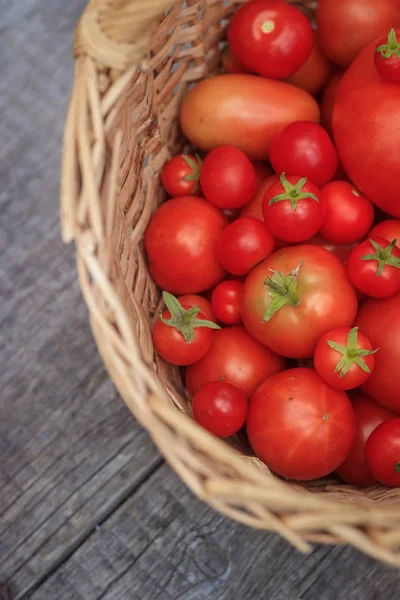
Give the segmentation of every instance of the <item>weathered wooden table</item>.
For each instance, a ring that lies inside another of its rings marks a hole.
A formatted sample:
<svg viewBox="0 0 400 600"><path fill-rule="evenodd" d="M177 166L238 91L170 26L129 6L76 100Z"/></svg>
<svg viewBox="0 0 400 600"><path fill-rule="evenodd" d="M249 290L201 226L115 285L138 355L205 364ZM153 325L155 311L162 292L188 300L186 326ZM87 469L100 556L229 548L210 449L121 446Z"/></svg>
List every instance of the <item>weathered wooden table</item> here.
<svg viewBox="0 0 400 600"><path fill-rule="evenodd" d="M131 416L108 379L92 339L75 272L73 247L64 247L60 240L58 207L59 163L63 123L72 80L71 40L74 24L85 4L84 0L0 0L0 144L1 358L0 389L1 401L0 582L8 585L11 599L58 600L289 600L395 600L400 597L400 571L379 564L349 548L317 547L310 556L302 556L277 536L254 531L226 519L195 499L165 464L148 437Z"/></svg>

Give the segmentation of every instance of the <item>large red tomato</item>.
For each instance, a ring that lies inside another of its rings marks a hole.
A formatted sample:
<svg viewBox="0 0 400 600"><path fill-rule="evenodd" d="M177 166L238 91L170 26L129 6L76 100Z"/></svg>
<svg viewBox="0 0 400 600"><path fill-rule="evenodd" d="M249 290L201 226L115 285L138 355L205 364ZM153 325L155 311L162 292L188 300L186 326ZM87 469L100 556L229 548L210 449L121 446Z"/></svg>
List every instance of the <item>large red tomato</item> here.
<svg viewBox="0 0 400 600"><path fill-rule="evenodd" d="M308 358L312 356L320 336L326 331L339 327L352 325L357 313L357 299L355 291L348 281L343 264L330 252L320 247L306 244L278 250L250 272L245 281L242 312L242 319L247 329L254 337L279 354L292 358Z"/></svg>
<svg viewBox="0 0 400 600"><path fill-rule="evenodd" d="M336 98L333 119L333 129L340 160L346 172L355 185L375 204L391 216L400 217L400 203L398 190L400 131L398 124L400 120L400 88L398 84L383 80L376 70L374 63L375 42L371 42L355 60L344 76Z"/></svg>
<svg viewBox="0 0 400 600"><path fill-rule="evenodd" d="M325 476L337 468L345 459L354 441L355 435L355 420L350 401L345 392L332 389L321 379L313 369L298 368L288 370L271 377L260 386L250 402L247 420L247 430L250 442L255 452L270 469L284 477L300 480L311 480Z"/></svg>
<svg viewBox="0 0 400 600"><path fill-rule="evenodd" d="M375 370L363 387L364 391L379 403L400 414L400 294L392 298L381 300L369 299L362 306L355 322L363 332L370 340L374 348L380 347L375 357Z"/></svg>
<svg viewBox="0 0 400 600"><path fill-rule="evenodd" d="M212 345L207 354L198 362L187 369L186 376L186 381L189 392L194 395L199 388L206 383L222 379L237 386L250 398L261 383L268 377L284 369L285 365L285 360L252 338L242 326L227 328L214 332Z"/></svg>
<svg viewBox="0 0 400 600"><path fill-rule="evenodd" d="M201 198L192 196L171 199L161 206L154 214L146 231L144 241L150 264L150 271L154 280L160 288L174 294L191 294L205 291L213 287L224 278L225 272L218 261L216 254L216 244L222 230L227 225L227 221L222 212L217 209Z"/></svg>
<svg viewBox="0 0 400 600"><path fill-rule="evenodd" d="M324 89L321 102L321 124L328 132L332 138L333 133L332 126L333 113L338 90L344 75L344 72L334 72Z"/></svg>

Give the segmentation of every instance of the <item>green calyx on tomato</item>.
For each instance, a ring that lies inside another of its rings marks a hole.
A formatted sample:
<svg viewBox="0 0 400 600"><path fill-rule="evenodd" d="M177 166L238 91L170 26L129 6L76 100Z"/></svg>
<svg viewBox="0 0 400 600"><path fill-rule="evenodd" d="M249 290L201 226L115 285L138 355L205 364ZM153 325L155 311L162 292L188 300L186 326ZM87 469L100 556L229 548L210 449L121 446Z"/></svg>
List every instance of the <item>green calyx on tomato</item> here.
<svg viewBox="0 0 400 600"><path fill-rule="evenodd" d="M202 161L199 155L196 153L196 158L197 162L192 160L188 155L183 154L182 157L187 164L192 170L192 173L184 177L182 181L195 181L196 183L195 187L192 192L194 195L200 188L199 184L201 167L202 167Z"/></svg>
<svg viewBox="0 0 400 600"><path fill-rule="evenodd" d="M375 52L380 53L383 58L388 59L393 55L394 55L400 58L400 44L398 43L395 30L392 28L388 35L388 43L381 45L376 48Z"/></svg>
<svg viewBox="0 0 400 600"><path fill-rule="evenodd" d="M394 467L394 469L398 474L400 471L400 461L396 463Z"/></svg>
<svg viewBox="0 0 400 600"><path fill-rule="evenodd" d="M362 357L374 354L380 349L378 348L372 351L357 347L358 343L357 335L358 327L355 327L349 332L346 347L330 340L326 340L326 343L333 349L342 355L342 356L335 368L335 373L339 373L339 379L343 378L348 372L353 364L355 364L365 372L370 373L371 372L368 366L362 359Z"/></svg>
<svg viewBox="0 0 400 600"><path fill-rule="evenodd" d="M200 312L200 307L194 306L186 310L182 306L176 297L167 292L163 291L162 295L167 308L172 318L165 320L161 313L159 317L162 322L169 327L173 327L181 333L185 340L189 344L193 341L195 332L194 331L195 328L204 327L221 330L221 327L215 323L208 320L198 319L197 316Z"/></svg>
<svg viewBox="0 0 400 600"><path fill-rule="evenodd" d="M299 200L306 199L310 199L314 200L318 203L319 201L316 195L312 193L302 191L304 186L307 182L307 178L303 178L298 181L296 185L292 185L286 178L285 173L282 173L280 177L280 182L286 192L278 195L277 195L270 200L268 204L270 206L278 202L288 200L291 202L292 210L296 210L297 206Z"/></svg>
<svg viewBox="0 0 400 600"><path fill-rule="evenodd" d="M276 312L284 306L289 306L295 308L299 306L300 300L297 289L299 272L303 262L302 260L297 267L290 273L286 275L278 271L274 271L272 277L266 278L264 282L267 287L268 294L272 299L272 301L264 315L263 319L263 323L267 322L274 316Z"/></svg>
<svg viewBox="0 0 400 600"><path fill-rule="evenodd" d="M400 268L400 258L393 256L392 252L397 243L397 239L392 240L392 241L386 248L382 248L378 243L371 239L369 241L376 251L376 254L368 254L362 257L361 256L361 260L376 260L378 263L378 268L376 274L377 277L383 273L385 266L391 266L396 268Z"/></svg>

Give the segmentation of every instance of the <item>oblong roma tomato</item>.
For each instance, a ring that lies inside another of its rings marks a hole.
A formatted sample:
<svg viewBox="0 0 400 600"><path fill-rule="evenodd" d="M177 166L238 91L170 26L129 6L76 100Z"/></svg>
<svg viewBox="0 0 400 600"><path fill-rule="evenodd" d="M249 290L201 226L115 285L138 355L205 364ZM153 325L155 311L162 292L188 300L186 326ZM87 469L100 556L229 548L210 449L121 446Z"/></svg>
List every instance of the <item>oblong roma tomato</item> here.
<svg viewBox="0 0 400 600"><path fill-rule="evenodd" d="M216 244L220 234L227 224L227 220L221 212L203 199L194 196L171 199L161 206L154 214L145 233L144 242L149 261L151 275L158 286L162 289L174 294L191 294L205 291L213 287L223 279L225 272L219 263L216 256Z"/></svg>
<svg viewBox="0 0 400 600"><path fill-rule="evenodd" d="M321 247L306 244L285 248L277 251L250 272L245 281L242 312L243 323L251 335L277 353L290 358L308 358L312 356L319 338L324 332L339 327L352 325L357 313L357 295L347 278L344 266L333 254Z"/></svg>
<svg viewBox="0 0 400 600"><path fill-rule="evenodd" d="M251 160L268 160L270 143L285 125L301 120L318 122L320 117L319 108L315 99L304 91L289 84L252 75L239 75L223 75L203 80L190 90L183 100L180 119L183 132L193 144L206 151L222 145L233 145L243 150Z"/></svg>
<svg viewBox="0 0 400 600"><path fill-rule="evenodd" d="M251 446L260 459L273 471L287 478L299 480L312 480L325 476L337 468L345 459L354 441L355 435L355 420L350 401L345 392L332 389L323 381L313 369L303 368L294 368L275 375L264 382L258 389L250 402L247 419L247 430Z"/></svg>

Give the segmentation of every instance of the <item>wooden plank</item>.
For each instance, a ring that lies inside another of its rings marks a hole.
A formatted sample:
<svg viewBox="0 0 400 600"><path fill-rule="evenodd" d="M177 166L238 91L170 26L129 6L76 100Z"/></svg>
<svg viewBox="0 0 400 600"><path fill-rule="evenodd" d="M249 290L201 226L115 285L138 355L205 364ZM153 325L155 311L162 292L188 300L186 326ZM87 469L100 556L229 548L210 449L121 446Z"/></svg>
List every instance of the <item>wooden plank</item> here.
<svg viewBox="0 0 400 600"><path fill-rule="evenodd" d="M72 80L73 64L71 54L72 32L77 17L85 5L85 0L64 0L18 2L1 0L2 27L0 34L0 140L0 209L1 213L0 260L0 348L1 371L0 450L2 458L0 468L0 582L12 581L13 598L20 597L58 564L161 463L161 458L146 434L137 424L116 393L106 374L89 330L87 312L77 283L73 247L67 248L61 244L58 221L59 162L63 124Z"/></svg>
<svg viewBox="0 0 400 600"><path fill-rule="evenodd" d="M32 600L63 600L81 598L88 600L268 600L395 600L400 583L400 571L378 563L350 548L316 547L310 556L303 556L276 535L250 529L227 519L193 497L181 481L164 465L127 501L40 587L32 594Z"/></svg>

